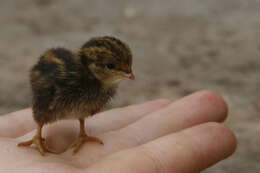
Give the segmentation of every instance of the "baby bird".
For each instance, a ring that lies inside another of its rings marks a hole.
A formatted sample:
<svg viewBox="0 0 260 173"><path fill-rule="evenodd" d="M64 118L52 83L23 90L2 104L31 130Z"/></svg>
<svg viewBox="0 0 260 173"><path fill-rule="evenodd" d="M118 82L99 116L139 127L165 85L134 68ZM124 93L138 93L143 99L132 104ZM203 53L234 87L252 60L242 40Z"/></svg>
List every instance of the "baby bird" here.
<svg viewBox="0 0 260 173"><path fill-rule="evenodd" d="M38 126L36 135L31 140L17 144L20 146L30 146L32 143L43 156L45 152L51 152L45 145L45 139L42 138L42 129L45 124L64 119L78 119L80 124L80 132L78 138L72 145L74 153L78 152L81 146L88 141L92 141L104 144L101 140L95 137L88 136L85 131L85 118L93 115L103 108L106 103L113 97L116 91L117 85L122 79L128 78L133 80L135 78L132 72L132 55L129 46L115 37L104 36L106 37L100 37L92 38L83 45L78 54L75 54L68 50L63 48L56 48L46 51L40 58L37 64L31 69L30 79L33 97L33 103L32 107L33 113L33 117Z"/></svg>

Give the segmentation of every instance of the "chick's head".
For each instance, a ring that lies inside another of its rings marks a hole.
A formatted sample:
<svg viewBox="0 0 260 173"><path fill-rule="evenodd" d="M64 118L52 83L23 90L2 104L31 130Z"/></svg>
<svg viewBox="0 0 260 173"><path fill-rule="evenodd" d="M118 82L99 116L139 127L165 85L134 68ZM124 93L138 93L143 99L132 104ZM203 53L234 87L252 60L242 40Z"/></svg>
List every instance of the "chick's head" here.
<svg viewBox="0 0 260 173"><path fill-rule="evenodd" d="M81 63L92 72L95 77L99 80L105 84L116 84L123 79L129 78L130 80L135 78L132 72L132 54L130 49L128 45L116 38L112 37L104 36L106 37L99 37L93 38L84 44L81 49L80 52Z"/></svg>

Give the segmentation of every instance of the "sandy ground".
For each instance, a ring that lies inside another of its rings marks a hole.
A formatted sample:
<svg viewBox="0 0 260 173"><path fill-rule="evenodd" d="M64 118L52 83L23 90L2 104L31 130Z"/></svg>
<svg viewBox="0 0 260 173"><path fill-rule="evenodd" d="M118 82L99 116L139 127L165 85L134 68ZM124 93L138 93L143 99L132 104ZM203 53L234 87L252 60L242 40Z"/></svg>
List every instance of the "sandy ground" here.
<svg viewBox="0 0 260 173"><path fill-rule="evenodd" d="M235 172L248 173L260 172L260 119L259 115L260 107L259 95L260 87L260 21L260 1L254 0L249 1L241 0L167 0L159 1L155 0L111 1L58 0L54 1L48 0L0 0L0 9L0 110L1 114L17 110L29 106L30 102L30 90L28 82L28 74L30 67L34 64L41 53L49 47L62 46L76 50L90 37L98 35L115 35L127 41L133 50L134 54L134 69L137 79L134 83L125 82L121 85L119 93L112 106L121 106L162 97L176 99L200 89L208 89L216 91L224 96L230 107L230 116L226 123L235 131L239 141L237 152L230 158L203 172L206 173L231 173Z"/></svg>

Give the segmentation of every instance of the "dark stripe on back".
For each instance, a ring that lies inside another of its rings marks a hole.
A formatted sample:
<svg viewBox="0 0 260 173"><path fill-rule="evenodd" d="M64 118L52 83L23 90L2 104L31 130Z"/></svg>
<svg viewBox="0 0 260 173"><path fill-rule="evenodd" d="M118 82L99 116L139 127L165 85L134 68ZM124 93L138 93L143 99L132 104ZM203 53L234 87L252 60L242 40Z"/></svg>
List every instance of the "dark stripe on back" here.
<svg viewBox="0 0 260 173"><path fill-rule="evenodd" d="M64 62L69 61L73 62L72 61L73 59L73 55L70 51L63 48L55 48L51 49L51 52L55 55L60 59L64 60Z"/></svg>
<svg viewBox="0 0 260 173"><path fill-rule="evenodd" d="M51 52L58 58L64 62L65 66L65 68L69 70L69 71L73 71L75 67L75 62L73 56L73 55L70 51L63 48L53 48L55 49L51 49Z"/></svg>
<svg viewBox="0 0 260 173"><path fill-rule="evenodd" d="M57 68L58 70L57 66L58 68L57 64L53 63L47 63L44 61L39 61L39 63L35 65L32 69L32 71L38 71L42 72L43 75L47 77L53 77L57 75L58 75L59 71L58 73Z"/></svg>

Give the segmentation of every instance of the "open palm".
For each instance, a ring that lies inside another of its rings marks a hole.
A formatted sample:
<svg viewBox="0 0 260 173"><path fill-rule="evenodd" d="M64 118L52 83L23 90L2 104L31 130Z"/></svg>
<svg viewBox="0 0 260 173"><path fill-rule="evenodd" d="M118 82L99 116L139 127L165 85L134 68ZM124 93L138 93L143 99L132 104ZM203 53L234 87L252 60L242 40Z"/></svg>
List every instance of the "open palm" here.
<svg viewBox="0 0 260 173"><path fill-rule="evenodd" d="M123 108L119 108L100 113L91 118L86 121L86 130L89 135L98 136L104 143L104 145L93 143L86 143L76 155L70 150L58 155L48 153L43 157L32 147L17 147L17 143L30 138L34 135L36 126L32 118L30 109L23 110L0 117L0 172L17 172L24 173L33 172L42 173L47 172L64 173L68 172L81 173L97 172L100 173L110 172L117 173L169 173L173 172L180 173L196 173L231 155L234 151L236 146L236 140L231 131L219 123L225 120L227 113L227 108L225 103L222 98L212 92L202 91L186 97L176 102L171 102L168 100L156 100L137 105L133 105ZM63 151L71 145L78 135L79 128L77 120L66 120L49 125L44 128L43 133L48 147L58 151Z"/></svg>

